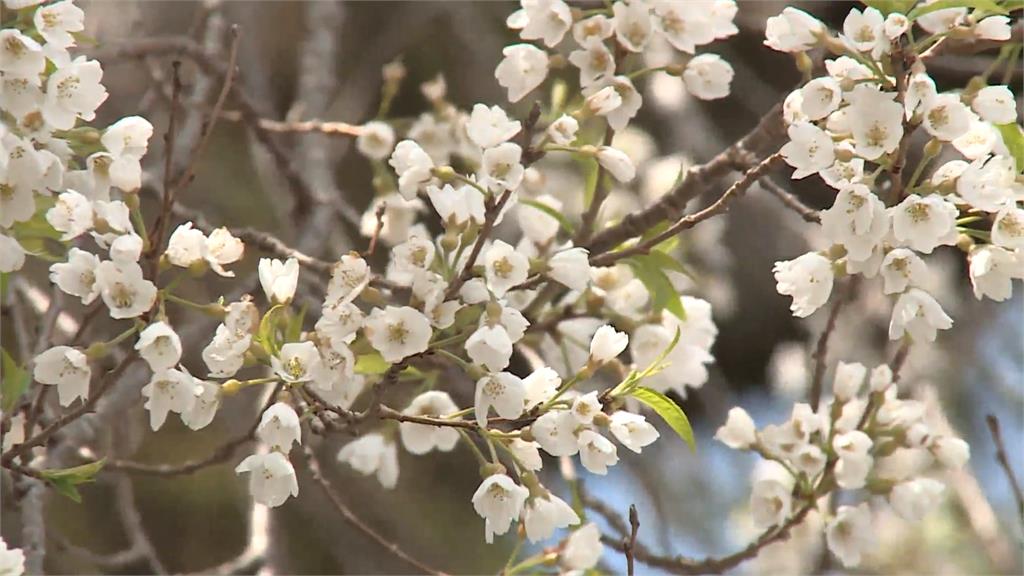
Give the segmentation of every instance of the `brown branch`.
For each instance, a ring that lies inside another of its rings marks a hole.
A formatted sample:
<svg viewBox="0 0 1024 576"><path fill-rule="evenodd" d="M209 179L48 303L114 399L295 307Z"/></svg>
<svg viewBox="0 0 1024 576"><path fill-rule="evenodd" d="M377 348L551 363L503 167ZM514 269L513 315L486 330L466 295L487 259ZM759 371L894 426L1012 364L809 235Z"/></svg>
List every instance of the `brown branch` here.
<svg viewBox="0 0 1024 576"><path fill-rule="evenodd" d="M422 573L440 575L444 573L429 566L405 552L396 542L391 542L357 516L347 505L334 487L323 474L320 463L314 451L310 446L306 445L302 450L308 467L313 478L321 487L324 493L334 507L350 525L377 543L394 556L402 560Z"/></svg>
<svg viewBox="0 0 1024 576"><path fill-rule="evenodd" d="M629 538L624 538L623 541L624 552L627 563L627 575L634 576L635 572L634 561L634 550L636 546L637 534L639 527L639 522L637 510L635 505L631 504L629 510L629 520L631 528Z"/></svg>
<svg viewBox="0 0 1024 576"><path fill-rule="evenodd" d="M684 230L691 228L701 222L728 210L732 201L741 196L756 182L776 166L783 162L780 153L774 153L746 172L713 203L702 210L687 216L679 220L662 232L633 246L622 250L600 254L591 257L590 262L591 266L607 266L621 259L638 254L645 254L659 244Z"/></svg>
<svg viewBox="0 0 1024 576"><path fill-rule="evenodd" d="M713 182L725 176L738 167L745 168L751 153L775 142L785 129L782 119L782 104L778 103L762 117L757 126L741 139L704 164L691 167L678 185L652 205L638 212L627 215L620 223L596 233L587 245L592 254L604 252L631 238L641 235L660 222L679 218L688 202L699 195Z"/></svg>
<svg viewBox="0 0 1024 576"><path fill-rule="evenodd" d="M182 84L180 78L180 61L176 60L172 63L172 93L169 114L168 127L164 137L164 167L161 209L151 231L148 239L149 249L148 254L150 261L150 278L155 279L157 275L158 265L164 237L174 202L174 196L175 188L172 182L173 153L177 129L177 114L179 106Z"/></svg>
<svg viewBox="0 0 1024 576"><path fill-rule="evenodd" d="M582 217L580 226L573 240L573 245L584 245L589 241L596 225L600 210L610 191L610 187L607 185L606 178L607 170L598 162L593 198ZM603 146L610 146L615 134L611 127L606 125Z"/></svg>
<svg viewBox="0 0 1024 576"><path fill-rule="evenodd" d="M124 357L115 368L109 371L103 378L96 391L90 395L88 399L77 408L62 415L39 433L27 439L22 443L12 447L0 457L0 464L6 467L13 459L28 453L34 447L42 445L53 435L72 422L92 411L95 406L102 397L120 378L123 373L138 357L136 353L132 352Z"/></svg>
<svg viewBox="0 0 1024 576"><path fill-rule="evenodd" d="M808 403L815 411L819 405L824 385L824 379L827 368L827 354L829 341L836 327L839 315L845 303L853 298L859 276L854 276L847 282L844 292L838 296L832 306L825 326L817 342L815 350L812 355L814 366L810 389L808 396Z"/></svg>
<svg viewBox="0 0 1024 576"><path fill-rule="evenodd" d="M1024 493L1009 460L1005 447L999 421L993 413L986 416L986 421L996 449L996 459L1004 471L1017 504L1019 514L1023 523L1024 521Z"/></svg>
<svg viewBox="0 0 1024 576"><path fill-rule="evenodd" d="M356 137L362 134L362 127L344 122L315 120L299 121L281 121L265 118L257 118L255 121L258 128L267 132L309 134L320 134L330 136ZM235 122L241 122L245 121L241 112L237 110L226 111L219 113L219 119Z"/></svg>
<svg viewBox="0 0 1024 576"><path fill-rule="evenodd" d="M820 218L818 211L806 205L794 194L786 190L771 179L766 177L759 181L760 186L779 199L782 204L796 213L806 222L811 223L820 224Z"/></svg>

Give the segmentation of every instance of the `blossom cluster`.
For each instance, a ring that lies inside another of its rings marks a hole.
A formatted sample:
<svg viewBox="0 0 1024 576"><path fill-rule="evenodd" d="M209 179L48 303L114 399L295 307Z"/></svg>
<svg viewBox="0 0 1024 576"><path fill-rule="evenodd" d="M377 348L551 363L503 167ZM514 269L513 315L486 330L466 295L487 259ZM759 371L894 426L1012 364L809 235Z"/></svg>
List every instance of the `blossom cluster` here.
<svg viewBox="0 0 1024 576"><path fill-rule="evenodd" d="M789 139L781 151L796 180L815 175L836 191L833 206L821 213L822 234L832 247L775 264L778 293L791 296L793 315L806 318L829 300L835 279L847 274L881 279L883 293L895 297L888 337L933 342L938 331L951 328L953 321L927 289L929 272L924 257L943 246L955 246L965 252L975 297L1004 301L1012 295L1012 280L1024 277L1024 262L1021 258L1024 185L1020 181L1021 161L1009 149L1020 141L1015 99L1007 85L989 85L986 77L978 77L965 88L940 92L927 70L928 51L939 49L944 37L955 33L982 40L1007 40L1010 34L1008 17L960 7L930 11L911 22L906 15L870 8L850 10L840 34L833 37L821 22L794 7L769 20L766 45L780 51L798 53L823 45L838 56L824 61L827 75L809 80L787 97L783 106ZM917 166L906 182L902 170L919 128L926 134ZM915 25L932 35L914 44L912 32ZM932 170L930 162L953 157Z"/></svg>
<svg viewBox="0 0 1024 576"><path fill-rule="evenodd" d="M751 417L740 406L730 409L727 422L716 432L716 439L733 449L754 451L776 467L754 483L750 500L751 514L756 527L764 529L785 524L801 505L813 506L822 495L849 503L847 496L865 495L859 505L843 504L826 524L827 547L848 567L856 566L877 546L871 508L888 507L907 522L918 522L939 505L946 485L935 477L937 470L958 470L964 466L970 455L968 444L959 438L938 434L927 423L923 401L900 399L890 366L882 364L869 371L863 364L839 362L835 372L832 400L816 411L809 404L795 403L790 419L783 424L763 426L759 431Z"/></svg>

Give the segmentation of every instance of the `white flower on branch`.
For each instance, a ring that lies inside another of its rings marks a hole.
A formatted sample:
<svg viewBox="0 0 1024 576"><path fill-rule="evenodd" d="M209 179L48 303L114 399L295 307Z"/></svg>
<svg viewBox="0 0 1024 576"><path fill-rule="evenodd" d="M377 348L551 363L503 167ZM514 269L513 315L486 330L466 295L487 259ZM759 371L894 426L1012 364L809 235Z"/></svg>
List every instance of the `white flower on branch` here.
<svg viewBox="0 0 1024 576"><path fill-rule="evenodd" d="M586 290L590 280L589 252L586 248L572 247L555 253L548 261L548 276L554 280L573 290L582 291Z"/></svg>
<svg viewBox="0 0 1024 576"><path fill-rule="evenodd" d="M1016 182L1017 174L1014 160L1006 156L997 155L978 159L968 165L956 180L956 192L974 208L987 212L999 212L1003 207L1013 203L1016 199L1024 197L1024 184Z"/></svg>
<svg viewBox="0 0 1024 576"><path fill-rule="evenodd" d="M575 141L579 128L579 124L577 120L571 116L564 114L555 121L550 124L547 130L547 134L556 145L569 146Z"/></svg>
<svg viewBox="0 0 1024 576"><path fill-rule="evenodd" d="M940 504L945 487L943 483L930 478L917 478L913 480L902 482L893 487L889 495L889 502L898 515L910 522L919 522L931 511Z"/></svg>
<svg viewBox="0 0 1024 576"><path fill-rule="evenodd" d="M858 393L863 384L867 374L867 369L863 364L857 363L848 363L840 361L837 365L833 383L833 393L835 397L839 402L844 403L854 398Z"/></svg>
<svg viewBox="0 0 1024 576"><path fill-rule="evenodd" d="M513 344L506 329L499 324L494 326L482 325L468 338L465 344L465 348L468 355L473 362L486 368L491 371L499 371L505 369L508 365L513 352Z"/></svg>
<svg viewBox="0 0 1024 576"><path fill-rule="evenodd" d="M844 246L850 260L863 261L871 257L874 250L882 241L889 231L889 216L883 202L863 184L848 184L842 186L832 207L820 213L822 232L832 242Z"/></svg>
<svg viewBox="0 0 1024 576"><path fill-rule="evenodd" d="M162 427L169 412L184 414L191 410L194 406L198 381L183 368L179 369L172 368L154 373L150 381L142 390L143 397L148 398L144 406L149 412L151 429L155 431Z"/></svg>
<svg viewBox="0 0 1024 576"><path fill-rule="evenodd" d="M943 93L933 97L923 103L922 125L929 134L942 141L951 141L963 135L970 127L971 115L969 110L960 100L958 94Z"/></svg>
<svg viewBox="0 0 1024 576"><path fill-rule="evenodd" d="M496 296L500 298L511 288L527 280L529 269L529 261L524 255L516 251L513 247L501 240L496 240L485 252L484 256L485 274L487 287Z"/></svg>
<svg viewBox="0 0 1024 576"><path fill-rule="evenodd" d="M356 140L356 146L359 152L371 159L380 161L388 157L391 153L395 144L395 134L393 128L385 122L377 121L372 121L361 126L360 133Z"/></svg>
<svg viewBox="0 0 1024 576"><path fill-rule="evenodd" d="M459 433L454 427L434 426L411 422L402 422L399 429L402 443L406 450L413 454L422 455L434 450L445 452L452 451L459 440ZM446 392L431 390L417 396L402 413L406 415L426 417L443 417L458 412L458 407Z"/></svg>
<svg viewBox="0 0 1024 576"><path fill-rule="evenodd" d="M507 190L514 190L518 188L522 181L525 170L521 163L522 149L518 144L506 142L484 151L480 170L478 174L478 180L480 185L493 192L503 192Z"/></svg>
<svg viewBox="0 0 1024 576"><path fill-rule="evenodd" d="M593 39L580 43L580 48L569 53L568 59L571 64L580 70L579 79L581 87L588 88L614 75L615 69L615 58L601 39Z"/></svg>
<svg viewBox="0 0 1024 576"><path fill-rule="evenodd" d="M212 382L196 379L195 401L191 409L181 413L182 422L192 430L200 430L211 423L219 407L220 395L220 386Z"/></svg>
<svg viewBox="0 0 1024 576"><path fill-rule="evenodd" d="M553 47L559 44L572 25L573 21L569 6L561 0L522 0L522 9L525 22L520 32L520 37L525 40L542 40L546 46Z"/></svg>
<svg viewBox="0 0 1024 576"><path fill-rule="evenodd" d="M801 100L801 110L806 116L808 120L816 121L827 117L837 109L842 101L842 88L837 80L828 76L816 78L800 88Z"/></svg>
<svg viewBox="0 0 1024 576"><path fill-rule="evenodd" d="M509 140L521 130L521 122L509 119L505 111L499 106L489 107L483 104L477 104L473 107L469 121L466 126L467 135L474 143L484 149L493 148Z"/></svg>
<svg viewBox="0 0 1024 576"><path fill-rule="evenodd" d="M419 187L431 181L434 162L431 158L418 143L412 140L402 140L395 148L390 158L389 163L398 175L399 191L404 200L413 200L417 195Z"/></svg>
<svg viewBox="0 0 1024 576"><path fill-rule="evenodd" d="M992 243L1011 250L1016 250L1024 248L1024 210L1013 204L1009 204L997 213L991 232Z"/></svg>
<svg viewBox="0 0 1024 576"><path fill-rule="evenodd" d="M166 322L160 321L152 323L141 332L135 346L140 355L149 365L154 372L170 369L177 365L181 357L182 348L179 336Z"/></svg>
<svg viewBox="0 0 1024 576"><path fill-rule="evenodd" d="M293 443L301 444L301 430L299 416L291 406L283 402L276 402L263 412L255 433L261 442L269 446L271 450L278 451L286 454L291 450Z"/></svg>
<svg viewBox="0 0 1024 576"><path fill-rule="evenodd" d="M781 153L786 162L797 170L792 174L793 179L801 179L831 167L835 161L834 146L831 138L825 131L810 123L795 123L788 128L788 134L790 141L782 147Z"/></svg>
<svg viewBox="0 0 1024 576"><path fill-rule="evenodd" d="M363 436L341 448L336 458L339 462L347 464L362 475L367 476L374 474L381 486L387 489L392 489L396 486L399 474L397 451L396 444L379 433L374 432Z"/></svg>
<svg viewBox="0 0 1024 576"><path fill-rule="evenodd" d="M862 12L855 8L851 9L844 21L842 39L857 51L870 53L871 57L876 60L883 54L888 52L890 43L888 38L884 33L885 20L880 11L872 7L868 7Z"/></svg>
<svg viewBox="0 0 1024 576"><path fill-rule="evenodd" d="M617 450L614 444L606 438L593 430L583 430L577 437L581 462L586 469L592 473L599 475L607 475L608 467L615 465L618 461Z"/></svg>
<svg viewBox="0 0 1024 576"><path fill-rule="evenodd" d="M604 325L597 329L590 344L590 357L593 362L600 364L613 360L625 350L629 342L629 338L626 333L615 330L615 328L609 325Z"/></svg>
<svg viewBox="0 0 1024 576"><path fill-rule="evenodd" d="M47 80L46 93L41 112L47 123L59 130L71 130L78 118L88 121L95 119L95 109L108 98L108 94L100 82L103 73L99 62L81 56L66 65L59 67Z"/></svg>
<svg viewBox="0 0 1024 576"><path fill-rule="evenodd" d="M429 320L417 309L406 306L388 306L383 309L377 308L373 309L364 324L364 331L371 344L381 355L386 362L394 363L414 354L421 353L427 349L432 332Z"/></svg>
<svg viewBox="0 0 1024 576"><path fill-rule="evenodd" d="M537 369L523 379L525 391L525 404L524 409L528 410L536 406L549 400L556 392L561 383L561 379L556 371L549 367L545 366Z"/></svg>
<svg viewBox="0 0 1024 576"><path fill-rule="evenodd" d="M55 204L46 212L46 220L57 232L62 232L60 240L71 240L91 230L94 224L94 215L92 202L77 191L69 189L58 196Z"/></svg>
<svg viewBox="0 0 1024 576"><path fill-rule="evenodd" d="M826 539L829 550L838 557L845 567L855 567L861 563L862 555L876 546L875 527L872 522L871 513L868 503L863 503L856 507L848 506L840 506L835 516L826 526Z"/></svg>
<svg viewBox="0 0 1024 576"><path fill-rule="evenodd" d="M601 541L601 533L599 527L593 523L589 523L574 531L568 539L560 555L561 564L570 570L579 571L586 571L597 565L604 551L604 546Z"/></svg>
<svg viewBox="0 0 1024 576"><path fill-rule="evenodd" d="M102 298L109 310L110 316L116 319L136 317L148 311L153 305L156 298L157 290L153 283L145 279L141 267L136 263L118 263L110 261L100 262L95 271L95 282Z"/></svg>
<svg viewBox="0 0 1024 576"><path fill-rule="evenodd" d="M508 90L508 98L510 102L517 102L543 82L547 75L549 63L548 56L544 51L529 44L515 44L504 48L502 52L504 58L495 69L495 76L499 84Z"/></svg>
<svg viewBox="0 0 1024 576"><path fill-rule="evenodd" d="M96 270L100 263L100 259L94 254L72 246L68 253L68 258L67 262L53 264L50 268L50 281L57 285L64 293L81 298L82 305L87 305L94 301L99 294L99 287L96 282Z"/></svg>
<svg viewBox="0 0 1024 576"><path fill-rule="evenodd" d="M564 410L551 410L543 414L532 424L530 429L536 441L544 451L553 456L570 456L579 452L580 446L575 435L576 421L571 412Z"/></svg>
<svg viewBox="0 0 1024 576"><path fill-rule="evenodd" d="M277 259L261 258L258 265L258 274L260 283L268 300L275 304L288 304L294 296L297 286L300 268L297 259L293 258L282 261Z"/></svg>
<svg viewBox="0 0 1024 576"><path fill-rule="evenodd" d="M105 130L101 138L101 142L112 157L112 161L108 169L111 184L125 191L131 192L137 190L141 185L142 172L140 163L142 158L148 150L148 143L153 133L153 127L150 122L140 116L130 116L117 121Z"/></svg>
<svg viewBox="0 0 1024 576"><path fill-rule="evenodd" d="M1016 102L1012 92L1006 85L997 85L995 86L987 86L978 91L971 103L971 108L984 120L993 124L1000 125L1014 122L1017 117Z"/></svg>
<svg viewBox="0 0 1024 576"><path fill-rule="evenodd" d="M46 62L42 46L30 37L13 28L0 29L0 71L7 75L28 79L38 84L38 76L45 70Z"/></svg>
<svg viewBox="0 0 1024 576"><path fill-rule="evenodd" d="M609 172L614 178L620 182L625 183L632 181L636 174L636 169L631 159L622 151L616 148L609 146L602 146L598 149L596 157L601 166Z"/></svg>
<svg viewBox="0 0 1024 576"><path fill-rule="evenodd" d="M874 87L859 83L849 95L851 105L848 111L852 133L855 141L855 152L866 160L876 160L882 155L896 150L903 135L903 107L895 101L896 93L883 92Z"/></svg>
<svg viewBox="0 0 1024 576"><path fill-rule="evenodd" d="M0 273L7 273L19 270L24 265L26 252L19 242L14 238L5 234L0 234Z"/></svg>
<svg viewBox="0 0 1024 576"><path fill-rule="evenodd" d="M12 576L21 576L25 571L25 557L23 551L17 548L9 548L7 543L2 539L0 539L0 574Z"/></svg>
<svg viewBox="0 0 1024 576"><path fill-rule="evenodd" d="M504 474L493 474L484 479L472 497L473 508L485 521L485 541L492 544L494 535L501 535L507 532L511 523L520 516L524 504L529 494L529 490L517 484L508 476Z"/></svg>
<svg viewBox="0 0 1024 576"><path fill-rule="evenodd" d="M244 459L235 469L236 474L249 473L249 490L255 501L269 507L276 507L281 505L291 496L298 496L298 485L294 468L286 456L280 452L272 451L265 454L253 454Z"/></svg>
<svg viewBox="0 0 1024 576"><path fill-rule="evenodd" d="M658 439L660 435L655 427L649 423L643 415L620 410L613 413L610 418L609 430L618 441L630 450L638 454L642 452L642 448L651 444Z"/></svg>
<svg viewBox="0 0 1024 576"><path fill-rule="evenodd" d="M484 376L477 381L475 391L474 407L476 420L481 427L487 427L489 409L493 407L495 411L502 419L517 419L524 411L526 390L522 380L513 374L506 372L499 372Z"/></svg>
<svg viewBox="0 0 1024 576"><path fill-rule="evenodd" d="M580 518L569 504L553 494L549 493L545 496L538 496L527 501L523 511L523 521L528 539L532 542L537 542L551 537L557 529L579 524Z"/></svg>
<svg viewBox="0 0 1024 576"><path fill-rule="evenodd" d="M767 20L765 31L766 39L764 44L775 50L785 52L800 52L808 50L818 43L820 35L824 34L825 30L824 24L806 12L792 7L786 7L782 13Z"/></svg>
<svg viewBox="0 0 1024 576"><path fill-rule="evenodd" d="M1006 301L1012 294L1012 280L1024 278L1024 263L1019 254L994 245L985 245L972 248L969 257L969 273L975 298L981 300L984 296L996 301Z"/></svg>
<svg viewBox="0 0 1024 576"><path fill-rule="evenodd" d="M827 302L831 293L834 279L834 274L831 261L819 254L811 252L803 255L794 260L776 262L773 270L777 285L777 292L794 298L790 308L795 317L807 317Z"/></svg>
<svg viewBox="0 0 1024 576"><path fill-rule="evenodd" d="M714 438L731 448L737 450L747 450L757 442L756 427L754 422L747 412L742 407L734 407L729 410L726 423L717 430Z"/></svg>
<svg viewBox="0 0 1024 576"><path fill-rule="evenodd" d="M714 100L724 98L729 95L731 83L735 74L731 65L725 60L716 54L701 54L690 60L686 65L682 77L688 92L697 98L704 100Z"/></svg>
<svg viewBox="0 0 1024 576"><path fill-rule="evenodd" d="M896 239L915 251L929 254L938 246L955 244L957 239L956 220L959 212L955 205L939 195L920 196L911 193L899 204L889 209L892 217L893 233Z"/></svg>
<svg viewBox="0 0 1024 576"><path fill-rule="evenodd" d="M614 16L613 21L616 38L625 49L632 52L643 52L652 35L653 29L653 23L648 4L642 1L633 1L629 2L616 2L612 6Z"/></svg>
<svg viewBox="0 0 1024 576"><path fill-rule="evenodd" d="M792 507L791 487L772 479L763 479L754 484L750 499L750 507L754 525L759 529L765 529L782 523L789 517Z"/></svg>
<svg viewBox="0 0 1024 576"><path fill-rule="evenodd" d="M928 271L927 267L923 260L911 250L903 248L897 248L888 252L881 263L880 272L884 282L883 293L888 294L895 294L904 292L910 286L922 286L925 282Z"/></svg>
<svg viewBox="0 0 1024 576"><path fill-rule="evenodd" d="M86 355L76 348L65 346L56 346L45 351L34 358L33 378L40 383L46 385L57 385L60 406L68 406L77 398L87 398L89 390L91 371Z"/></svg>

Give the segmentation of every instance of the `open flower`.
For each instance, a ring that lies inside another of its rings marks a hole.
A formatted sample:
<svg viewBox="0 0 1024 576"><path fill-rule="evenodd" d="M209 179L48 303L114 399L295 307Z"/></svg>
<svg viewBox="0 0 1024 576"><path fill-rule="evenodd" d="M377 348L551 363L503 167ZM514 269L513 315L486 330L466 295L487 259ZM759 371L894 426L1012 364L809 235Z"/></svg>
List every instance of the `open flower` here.
<svg viewBox="0 0 1024 576"><path fill-rule="evenodd" d="M818 38L825 30L824 24L806 12L792 7L786 7L782 13L767 20L765 32L766 38L764 44L775 50L785 52L802 52L814 47L818 42Z"/></svg>
<svg viewBox="0 0 1024 576"><path fill-rule="evenodd" d="M889 217L884 203L864 184L846 184L841 186L833 206L820 214L823 233L829 240L846 248L849 259L859 261L867 260L889 231Z"/></svg>
<svg viewBox="0 0 1024 576"><path fill-rule="evenodd" d="M643 415L620 410L615 412L611 416L609 430L618 441L635 453L641 453L643 447L653 443L659 436L657 429L647 421Z"/></svg>
<svg viewBox="0 0 1024 576"><path fill-rule="evenodd" d="M831 167L835 161L834 146L831 138L825 131L810 123L794 123L788 129L788 134L790 141L782 147L781 153L786 162L796 169L792 176L795 179L801 179L812 174L825 170Z"/></svg>
<svg viewBox="0 0 1024 576"><path fill-rule="evenodd" d="M410 422L401 422L400 427L400 434L403 445L410 453L419 455L427 453L434 449L444 452L452 451L459 439L458 431L453 427L434 426ZM446 392L431 390L417 396L402 413L406 415L425 417L441 417L453 414L459 410L457 406Z"/></svg>
<svg viewBox="0 0 1024 576"><path fill-rule="evenodd" d="M611 325L604 325L597 329L590 344L590 357L593 362L600 363L604 363L610 361L623 352L628 345L629 339L627 333L616 331Z"/></svg>
<svg viewBox="0 0 1024 576"><path fill-rule="evenodd" d="M167 323L160 321L149 324L139 335L135 348L143 359L147 362L152 370L156 372L174 367L180 360L182 348L179 336Z"/></svg>
<svg viewBox="0 0 1024 576"><path fill-rule="evenodd" d="M197 380L184 369L169 369L155 373L148 384L142 390L142 395L147 398L145 408L149 410L151 427L154 431L159 429L164 423L169 412L184 414L193 408L196 396Z"/></svg>
<svg viewBox="0 0 1024 576"><path fill-rule="evenodd" d="M607 474L607 469L618 462L617 450L614 444L606 438L592 430L583 430L578 437L580 460L584 467L594 474L603 475Z"/></svg>
<svg viewBox="0 0 1024 576"><path fill-rule="evenodd" d="M396 486L399 473L397 454L397 449L394 443L378 433L369 433L346 445L340 450L337 456L338 461L347 464L364 476L375 474L377 479L381 486L387 489L392 489Z"/></svg>
<svg viewBox="0 0 1024 576"><path fill-rule="evenodd" d="M792 488L776 480L766 479L758 481L754 484L750 500L750 506L754 524L759 530L782 524L789 516L792 506Z"/></svg>
<svg viewBox="0 0 1024 576"><path fill-rule="evenodd" d="M589 253L587 249L578 247L572 247L558 252L551 257L548 262L548 276L572 290L581 291L585 290L589 284L590 276Z"/></svg>
<svg viewBox="0 0 1024 576"><path fill-rule="evenodd" d="M938 245L954 245L957 239L956 220L959 212L955 205L938 195L930 195L922 198L916 194L910 194L899 204L889 209L892 217L894 237L915 251L930 254Z"/></svg>
<svg viewBox="0 0 1024 576"><path fill-rule="evenodd" d="M579 571L586 571L596 566L603 553L604 547L601 541L601 534L597 524L589 523L574 531L567 540L566 545L560 556L561 563L570 570Z"/></svg>
<svg viewBox="0 0 1024 576"><path fill-rule="evenodd" d="M908 334L916 341L934 341L937 330L949 329L953 323L952 319L944 312L939 304L930 294L918 288L911 288L899 297L894 307L889 329L889 338L893 340L901 338L904 334Z"/></svg>
<svg viewBox="0 0 1024 576"><path fill-rule="evenodd" d="M499 416L506 419L513 419L518 417L522 414L525 404L525 386L519 377L507 372L501 372L485 376L477 381L475 393L475 416L478 423L482 428L487 426L489 408L493 407Z"/></svg>
<svg viewBox="0 0 1024 576"><path fill-rule="evenodd" d="M773 270L777 284L777 290L780 294L792 296L793 300L790 308L796 317L807 317L826 303L831 293L834 277L831 261L819 254L811 252L790 261L776 262Z"/></svg>
<svg viewBox="0 0 1024 576"><path fill-rule="evenodd" d="M523 0L522 4L526 22L519 35L525 40L542 40L546 46L553 47L559 44L572 25L573 21L569 6L561 0Z"/></svg>
<svg viewBox="0 0 1024 576"><path fill-rule="evenodd" d="M272 451L265 454L253 454L244 459L235 469L236 474L248 472L250 493L255 501L269 507L281 506L290 496L298 496L298 485L293 466L285 455L279 452Z"/></svg>
<svg viewBox="0 0 1024 576"><path fill-rule="evenodd" d="M35 380L44 385L57 385L60 406L68 406L77 398L85 399L88 395L91 372L86 355L76 348L65 346L56 346L45 351L35 357L34 361L33 376Z"/></svg>
<svg viewBox="0 0 1024 576"><path fill-rule="evenodd" d="M99 295L99 288L96 282L96 272L101 260L94 254L72 246L68 253L68 258L67 262L53 264L50 268L49 279L64 293L81 298L82 305L87 305L93 302Z"/></svg>
<svg viewBox="0 0 1024 576"><path fill-rule="evenodd" d="M715 438L730 448L738 450L748 449L757 442L756 429L755 424L749 415L743 408L734 407L729 410L726 423L716 431Z"/></svg>
<svg viewBox="0 0 1024 576"><path fill-rule="evenodd" d="M870 509L866 502L856 507L848 506L840 506L835 516L826 526L826 539L829 550L838 557L845 567L853 567L859 565L863 554L875 546L875 527L872 521Z"/></svg>
<svg viewBox="0 0 1024 576"><path fill-rule="evenodd" d="M275 259L261 258L258 267L258 274L261 285L268 300L276 304L285 304L291 301L294 296L298 281L299 264L296 258L290 258L285 261Z"/></svg>
<svg viewBox="0 0 1024 576"><path fill-rule="evenodd" d="M508 90L508 98L510 102L517 102L543 82L547 75L548 69L548 56L544 51L529 44L515 44L504 48L502 52L504 58L495 69L495 76L499 84Z"/></svg>
<svg viewBox="0 0 1024 576"><path fill-rule="evenodd" d="M142 268L135 262L126 263L122 262L105 261L96 266L95 274L95 283L104 302L107 306L111 317L116 319L131 318L142 315L152 307L156 298L157 290L153 283L143 277Z"/></svg>
<svg viewBox="0 0 1024 576"><path fill-rule="evenodd" d="M101 83L102 69L99 62L80 57L60 67L48 78L45 98L41 111L47 123L59 130L69 130L73 128L78 117L89 122L95 118L95 111L106 99L108 95Z"/></svg>
<svg viewBox="0 0 1024 576"><path fill-rule="evenodd" d="M517 484L508 476L504 474L494 474L484 479L472 497L473 508L485 521L485 538L488 543L492 543L494 534L500 535L506 533L511 523L520 516L524 504L529 494L529 490Z"/></svg>
<svg viewBox="0 0 1024 576"><path fill-rule="evenodd" d="M505 369L508 365L513 352L513 344L505 328L499 324L495 326L482 325L468 338L465 345L466 351L472 361L492 371L499 371Z"/></svg>
<svg viewBox="0 0 1024 576"><path fill-rule="evenodd" d="M699 55L687 62L682 78L688 92L699 99L706 100L714 100L724 98L729 95L731 82L735 74L731 65L725 60L716 54L707 53Z"/></svg>
<svg viewBox="0 0 1024 576"><path fill-rule="evenodd" d="M395 170L399 178L399 192L404 199L409 200L416 198L419 188L431 180L434 162L428 154L414 140L402 140L395 148L390 159L389 163Z"/></svg>
<svg viewBox="0 0 1024 576"><path fill-rule="evenodd" d="M566 410L552 410L545 413L534 422L530 428L535 439L545 451L553 456L570 456L577 453L580 447L575 434L577 423L572 413Z"/></svg>
<svg viewBox="0 0 1024 576"><path fill-rule="evenodd" d="M494 192L500 192L517 189L522 181L525 170L521 163L522 150L518 144L506 142L484 151L478 179L481 185Z"/></svg>
<svg viewBox="0 0 1024 576"><path fill-rule="evenodd" d="M286 454L290 451L293 443L301 443L301 432L299 416L291 406L283 402L276 402L263 412L255 433L261 442L268 445L271 450L279 451Z"/></svg>
<svg viewBox="0 0 1024 576"><path fill-rule="evenodd" d="M518 252L510 245L500 240L496 240L486 251L484 255L485 275L487 286L496 297L502 297L511 288L526 281L529 271L529 262L525 255Z"/></svg>
<svg viewBox="0 0 1024 576"><path fill-rule="evenodd" d="M1012 295L1012 280L1024 278L1024 263L1018 254L994 245L984 245L973 248L970 253L970 262L969 273L975 297L979 300L986 296L996 301L1005 301Z"/></svg>
<svg viewBox="0 0 1024 576"><path fill-rule="evenodd" d="M406 306L398 307L388 305L385 309L373 308L365 323L364 330L371 344L381 355L386 362L392 363L426 350L433 331L428 318L416 309Z"/></svg>
<svg viewBox="0 0 1024 576"><path fill-rule="evenodd" d="M551 537L555 530L580 523L580 519L571 506L553 494L549 493L545 496L538 496L527 501L523 511L523 516L527 537L532 542L537 542Z"/></svg>

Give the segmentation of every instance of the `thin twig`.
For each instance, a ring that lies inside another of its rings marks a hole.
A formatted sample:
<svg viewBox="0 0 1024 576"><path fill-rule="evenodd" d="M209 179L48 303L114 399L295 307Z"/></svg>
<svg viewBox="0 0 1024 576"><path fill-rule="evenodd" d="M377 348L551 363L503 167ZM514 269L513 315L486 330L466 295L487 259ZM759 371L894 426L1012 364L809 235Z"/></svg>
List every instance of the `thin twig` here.
<svg viewBox="0 0 1024 576"><path fill-rule="evenodd" d="M805 222L819 224L820 222L820 217L817 210L811 208L805 204L798 198L768 177L760 179L759 185L781 201L783 205L797 213Z"/></svg>
<svg viewBox="0 0 1024 576"><path fill-rule="evenodd" d="M629 520L631 529L629 537L623 539L624 551L627 563L627 575L634 576L635 572L634 561L634 550L636 546L637 534L639 527L639 522L637 510L635 504L631 504L629 510Z"/></svg>
<svg viewBox="0 0 1024 576"><path fill-rule="evenodd" d="M836 327L839 315L845 303L853 298L858 277L854 276L847 283L844 292L837 297L832 305L826 324L819 337L812 358L814 366L808 400L810 406L815 410L819 405L824 385L824 378L827 367L827 354L829 341Z"/></svg>
<svg viewBox="0 0 1024 576"><path fill-rule="evenodd" d="M303 453L312 477L321 487L324 493L335 508L349 524L384 548L394 556L404 561L422 573L441 575L445 573L429 566L405 552L396 542L391 542L363 521L345 504L340 495L323 474L320 463L314 451L310 446L306 445L303 449Z"/></svg>
<svg viewBox="0 0 1024 576"><path fill-rule="evenodd" d="M1002 435L1001 428L998 418L993 414L986 415L986 421L996 449L996 459L1004 471L1011 488L1018 507L1018 512L1021 518L1021 522L1024 523L1024 493L1013 469L1009 461Z"/></svg>

